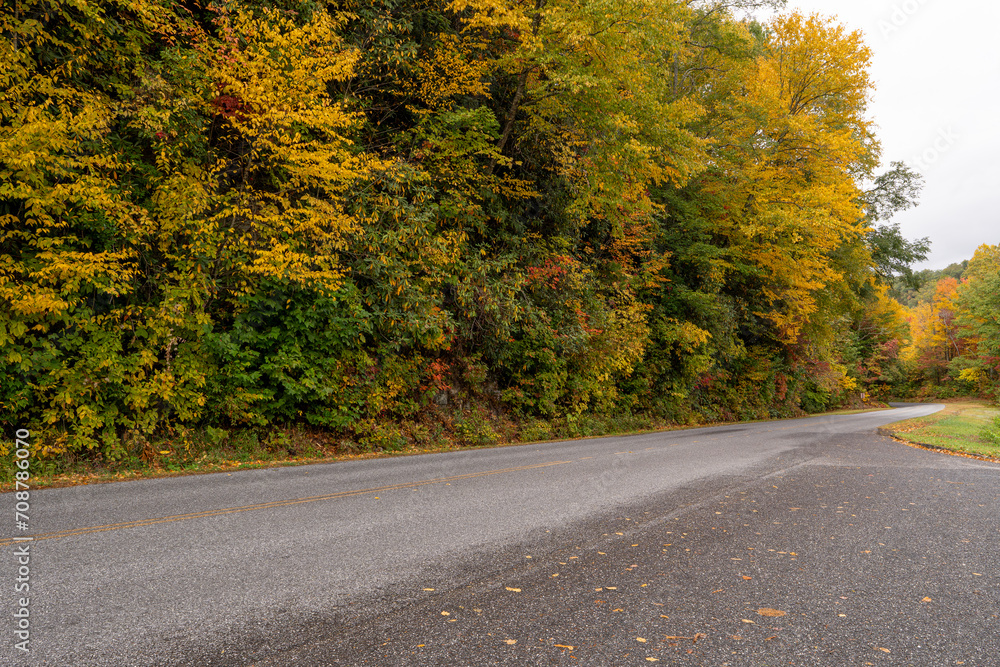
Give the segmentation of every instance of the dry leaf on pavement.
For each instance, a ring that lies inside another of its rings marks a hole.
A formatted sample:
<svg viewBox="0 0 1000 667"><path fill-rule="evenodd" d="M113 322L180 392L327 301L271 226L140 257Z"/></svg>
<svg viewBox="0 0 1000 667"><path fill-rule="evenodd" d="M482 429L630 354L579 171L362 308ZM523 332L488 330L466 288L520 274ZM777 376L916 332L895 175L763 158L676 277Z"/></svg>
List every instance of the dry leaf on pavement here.
<svg viewBox="0 0 1000 667"><path fill-rule="evenodd" d="M774 609L768 608L761 608L756 611L760 615L770 617L781 617L786 615L786 612Z"/></svg>

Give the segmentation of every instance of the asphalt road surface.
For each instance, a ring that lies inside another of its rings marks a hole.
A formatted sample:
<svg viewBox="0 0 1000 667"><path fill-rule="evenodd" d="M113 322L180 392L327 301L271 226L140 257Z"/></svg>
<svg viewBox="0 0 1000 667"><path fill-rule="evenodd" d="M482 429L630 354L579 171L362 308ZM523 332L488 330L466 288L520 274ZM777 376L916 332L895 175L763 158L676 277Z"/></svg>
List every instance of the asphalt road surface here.
<svg viewBox="0 0 1000 667"><path fill-rule="evenodd" d="M192 665L316 665L702 665L725 666L1000 665L1000 465L915 449L875 433L879 425L935 411L941 406L910 406L892 411L737 425L642 435L49 490L31 493L31 542L14 544L14 495L0 495L8 519L0 530L0 571L5 609L0 625L0 665ZM25 543L30 545L30 653L16 649L20 594L14 592Z"/></svg>

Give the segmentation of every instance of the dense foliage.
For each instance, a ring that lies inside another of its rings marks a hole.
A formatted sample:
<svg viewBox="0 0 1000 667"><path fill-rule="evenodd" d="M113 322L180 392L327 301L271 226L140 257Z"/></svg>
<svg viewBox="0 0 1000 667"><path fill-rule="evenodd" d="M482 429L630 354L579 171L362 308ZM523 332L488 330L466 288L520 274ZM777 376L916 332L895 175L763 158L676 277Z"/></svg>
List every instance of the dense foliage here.
<svg viewBox="0 0 1000 667"><path fill-rule="evenodd" d="M451 412L469 441L491 438L486 412L570 422L588 414L644 414L675 421L777 416L820 409L894 383L905 326L902 309L886 295L888 283L926 253L926 242L907 242L885 219L914 202L920 184L901 164L878 177L879 147L867 112L869 51L859 36L820 16L781 15L765 26L735 18L734 12L762 3L665 0L367 0L313 1L19 0L0 9L0 302L0 422L36 429L45 455L87 451L113 461L148 439L204 428L305 424L391 447L405 435L386 426L435 410ZM985 271L965 292L966 321L983 360L996 353L995 275ZM971 379L993 374L985 362L962 370Z"/></svg>
<svg viewBox="0 0 1000 667"><path fill-rule="evenodd" d="M1000 245L983 244L976 252L973 258L939 272L928 272L920 277L925 281L921 288L903 296L910 304L906 313L910 326L911 337L909 345L902 350L902 357L906 377L900 388L911 393L928 397L967 394L977 394L997 399L1000 385Z"/></svg>

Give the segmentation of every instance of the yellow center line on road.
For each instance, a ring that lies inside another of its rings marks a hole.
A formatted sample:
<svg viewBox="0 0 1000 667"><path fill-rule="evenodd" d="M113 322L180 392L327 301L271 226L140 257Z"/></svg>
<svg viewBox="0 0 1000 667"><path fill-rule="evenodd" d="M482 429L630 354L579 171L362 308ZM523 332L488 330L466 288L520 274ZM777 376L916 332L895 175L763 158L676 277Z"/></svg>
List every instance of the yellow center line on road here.
<svg viewBox="0 0 1000 667"><path fill-rule="evenodd" d="M209 517L255 510L268 509L327 500L332 500L367 494L439 484L446 484L457 481L500 474L519 472L571 463L571 461L555 461L545 463L479 472L358 490L347 491L310 497L289 499L236 507L222 508L192 513L145 519L119 523L71 529L50 533L31 536L31 541L55 539L79 535L146 526L170 522ZM0 547L25 542L12 538L0 539Z"/></svg>

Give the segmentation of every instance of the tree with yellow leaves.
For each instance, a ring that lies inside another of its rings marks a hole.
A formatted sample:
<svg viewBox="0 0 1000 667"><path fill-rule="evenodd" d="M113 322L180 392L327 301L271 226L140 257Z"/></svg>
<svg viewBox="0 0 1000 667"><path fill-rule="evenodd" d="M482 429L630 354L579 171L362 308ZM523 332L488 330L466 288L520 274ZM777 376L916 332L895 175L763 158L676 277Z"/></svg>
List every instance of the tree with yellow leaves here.
<svg viewBox="0 0 1000 667"><path fill-rule="evenodd" d="M72 7L28 0L2 10L3 69L0 194L0 298L5 304L0 330L7 381L1 398L4 420L23 410L41 435L42 453L99 448L108 459L123 455L123 433L142 439L159 430L198 421L206 406L205 388L216 371L203 339L238 295L254 292L265 278L334 290L344 272L337 255L357 226L344 208L344 194L358 177L377 166L347 136L357 121L327 90L332 83L350 76L355 56L336 35L343 20L321 11L298 23L274 11L213 7L202 16L153 0L122 6L112 2L72 3ZM132 26L129 40L112 37L124 22Z"/></svg>
<svg viewBox="0 0 1000 667"><path fill-rule="evenodd" d="M920 304L911 310L909 315L911 342L903 352L903 359L915 370L925 378L937 384L942 384L948 375L948 368L951 361L962 355L966 346L958 320L958 311L955 300L959 284L955 278L947 277L937 282L933 298L930 302Z"/></svg>
<svg viewBox="0 0 1000 667"><path fill-rule="evenodd" d="M761 55L734 80L728 98L715 106L726 116L720 125L719 156L722 166L709 188L724 194L729 209L719 222L744 262L755 268L765 302L758 305L758 313L773 323L779 340L794 343L817 312L817 292L842 278L830 256L840 246L851 243L864 232L857 179L870 174L877 154L866 104L871 87L867 72L870 53L858 32L851 33L818 16L794 13L774 19Z"/></svg>

